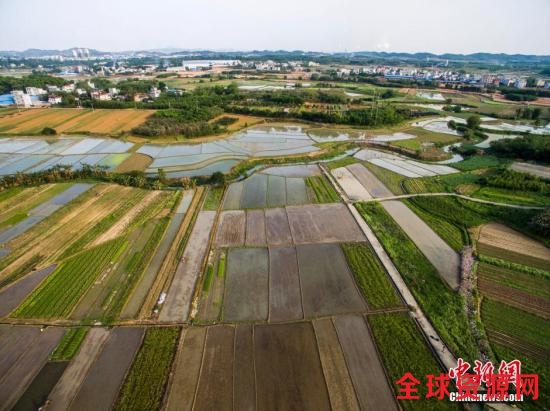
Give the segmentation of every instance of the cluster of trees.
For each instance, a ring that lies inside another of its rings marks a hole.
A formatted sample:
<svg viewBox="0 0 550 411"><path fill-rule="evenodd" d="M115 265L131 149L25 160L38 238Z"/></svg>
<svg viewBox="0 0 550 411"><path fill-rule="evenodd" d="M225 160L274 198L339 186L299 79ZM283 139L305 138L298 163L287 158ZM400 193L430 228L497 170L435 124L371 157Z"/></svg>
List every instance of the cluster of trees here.
<svg viewBox="0 0 550 411"><path fill-rule="evenodd" d="M542 113L542 109L539 107L533 107L535 108L527 107L520 107L516 109L516 118L521 119L535 120L539 119L539 118Z"/></svg>
<svg viewBox="0 0 550 411"><path fill-rule="evenodd" d="M42 73L34 72L31 75L18 78L6 76L0 76L0 94L4 94L9 93L13 90L25 90L25 87L36 87L45 89L47 85L52 85L60 87L68 83L64 78L54 77Z"/></svg>
<svg viewBox="0 0 550 411"><path fill-rule="evenodd" d="M282 91L266 92L260 92L256 99L262 103L285 106L300 106L307 102L333 104L346 104L349 100L342 92L336 91L307 90Z"/></svg>
<svg viewBox="0 0 550 411"><path fill-rule="evenodd" d="M18 173L14 175L10 175L0 178L0 191L10 188L29 186L67 181L91 179L100 181L141 188L156 189L160 189L169 183L173 186L180 186L186 189L195 187L195 180L185 177L169 181L162 169L159 169L158 178L147 177L142 171L135 171L127 173L114 173L107 171L105 167L84 164L80 170L74 170L68 165L58 165L46 170L34 173Z"/></svg>
<svg viewBox="0 0 550 411"><path fill-rule="evenodd" d="M481 122L481 118L477 115L473 115L468 117L466 125L457 123L453 120L451 120L447 123L448 127L461 133L462 136L467 140L471 140L475 138L484 139L486 136L481 132L480 128Z"/></svg>
<svg viewBox="0 0 550 411"><path fill-rule="evenodd" d="M543 194L550 194L550 182L539 177L530 175L531 174L517 172L512 170L506 169L494 175L481 179L480 184L501 188L523 191L528 191L537 192Z"/></svg>
<svg viewBox="0 0 550 411"><path fill-rule="evenodd" d="M489 151L498 156L513 158L521 158L527 160L532 160L546 162L546 163L550 161L550 144L548 144L548 137L541 135L527 135L522 137L514 139L504 139L491 142Z"/></svg>

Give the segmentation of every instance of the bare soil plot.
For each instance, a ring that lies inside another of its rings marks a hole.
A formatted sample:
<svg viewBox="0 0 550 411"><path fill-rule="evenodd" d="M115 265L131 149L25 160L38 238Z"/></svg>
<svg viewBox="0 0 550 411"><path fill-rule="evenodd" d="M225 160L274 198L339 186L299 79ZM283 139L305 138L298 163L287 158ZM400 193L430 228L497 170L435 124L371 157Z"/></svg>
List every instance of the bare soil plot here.
<svg viewBox="0 0 550 411"><path fill-rule="evenodd" d="M165 302L159 317L160 321L182 321L187 319L194 290L196 281L202 270L202 266L209 243L209 239L216 215L216 211L201 211L199 213L183 254L182 259L179 264L167 294Z"/></svg>
<svg viewBox="0 0 550 411"><path fill-rule="evenodd" d="M393 196L393 194L371 171L366 168L361 164L357 163L350 165L346 167L357 179L374 198L379 198Z"/></svg>
<svg viewBox="0 0 550 411"><path fill-rule="evenodd" d="M315 205L293 206L286 207L287 212L293 239L295 244L322 243L347 242L365 241L365 238L346 206L345 204L319 204Z"/></svg>
<svg viewBox="0 0 550 411"><path fill-rule="evenodd" d="M245 181L245 185L241 200L241 207L246 209L251 208L263 208L266 206L267 192L267 188L268 176L261 174L254 174Z"/></svg>
<svg viewBox="0 0 550 411"><path fill-rule="evenodd" d="M31 345L17 358L17 362L5 373L0 378L0 403L4 409L9 409L14 406L17 401L25 391L35 377L46 363L49 355L57 345L65 332L64 328L56 327L49 327L33 340Z"/></svg>
<svg viewBox="0 0 550 411"><path fill-rule="evenodd" d="M262 210L251 210L247 211L246 220L246 246L266 246L266 225L264 211Z"/></svg>
<svg viewBox="0 0 550 411"><path fill-rule="evenodd" d="M527 173L547 179L550 179L550 167L520 162L514 162L511 167L512 170L520 172Z"/></svg>
<svg viewBox="0 0 550 411"><path fill-rule="evenodd" d="M18 411L37 410L46 402L48 395L62 375L69 362L67 361L48 361L45 365L34 379L23 395L17 402L11 411Z"/></svg>
<svg viewBox="0 0 550 411"><path fill-rule="evenodd" d="M337 333L355 389L361 409L392 410L399 410L395 396L388 382L380 359L378 355L371 335L363 318L357 314L334 317L334 323Z"/></svg>
<svg viewBox="0 0 550 411"><path fill-rule="evenodd" d="M256 386L253 347L253 329L251 325L242 325L235 328L234 372L233 378L233 404L235 410L241 410L252 411L256 409Z"/></svg>
<svg viewBox="0 0 550 411"><path fill-rule="evenodd" d="M53 389L48 398L50 402L48 406L48 411L62 411L67 409L77 392L93 362L102 348L109 335L109 330L102 328L92 328L87 334L78 352L69 365L56 385Z"/></svg>
<svg viewBox="0 0 550 411"><path fill-rule="evenodd" d="M267 203L267 207L278 207L283 206L287 203L286 186L286 178L281 176L269 175L268 180Z"/></svg>
<svg viewBox="0 0 550 411"><path fill-rule="evenodd" d="M277 208L273 209L269 209L265 210L266 222L266 231L267 241L270 246L288 245L292 244L292 238L286 210L283 208Z"/></svg>
<svg viewBox="0 0 550 411"><path fill-rule="evenodd" d="M341 167L335 169L331 171L337 182L344 191L351 201L360 200L364 201L372 199L372 197L368 191L346 167Z"/></svg>
<svg viewBox="0 0 550 411"><path fill-rule="evenodd" d="M56 265L52 265L41 270L33 271L21 279L5 288L0 291L0 317L5 317L17 307L45 278L55 270Z"/></svg>
<svg viewBox="0 0 550 411"><path fill-rule="evenodd" d="M40 327L35 327L2 325L1 325L0 326L0 377L7 374L11 367L16 363L18 359L28 348L32 343L40 338Z"/></svg>
<svg viewBox="0 0 550 411"><path fill-rule="evenodd" d="M203 350L207 327L193 327L183 331L185 335L181 337L176 359L174 365L171 382L166 401L166 411L181 411L192 410L195 392L197 387L203 355Z"/></svg>
<svg viewBox="0 0 550 411"><path fill-rule="evenodd" d="M422 220L402 202L398 201L386 201L381 203L386 210L434 266L442 277L452 289L456 289L459 284L460 256L442 239Z"/></svg>
<svg viewBox="0 0 550 411"><path fill-rule="evenodd" d="M286 205L299 205L308 203L309 201L307 193L307 188L304 179L300 178L292 178L288 177L290 178L286 178Z"/></svg>
<svg viewBox="0 0 550 411"><path fill-rule="evenodd" d="M226 191L223 207L224 210L231 209L239 209L241 202L241 198L244 188L244 182L231 183Z"/></svg>
<svg viewBox="0 0 550 411"><path fill-rule="evenodd" d="M478 242L478 251L484 254L526 265L531 265L546 270L550 270L550 249L542 244L504 225L496 223L489 223L480 228Z"/></svg>
<svg viewBox="0 0 550 411"><path fill-rule="evenodd" d="M129 157L125 159L122 163L118 165L115 171L119 173L125 173L133 171L143 171L147 169L151 164L154 160L149 156L144 154L132 152Z"/></svg>
<svg viewBox="0 0 550 411"><path fill-rule="evenodd" d="M245 248L243 249L231 249L228 251L227 262L226 281L223 312L223 317L224 321L243 321L266 320L268 315L268 307L269 303L268 290L269 285L268 280L268 256L267 249L263 248Z"/></svg>
<svg viewBox="0 0 550 411"><path fill-rule="evenodd" d="M311 245L296 246L303 299L302 301L305 318L310 318L315 316L354 312L362 312L366 310L366 306L355 285L344 255L340 247L334 244L317 244Z"/></svg>
<svg viewBox="0 0 550 411"><path fill-rule="evenodd" d="M246 217L244 210L233 210L229 211L221 211L218 228L216 235L215 245L219 247L236 247L243 246L245 241Z"/></svg>
<svg viewBox="0 0 550 411"><path fill-rule="evenodd" d="M121 218L106 231L95 239L90 245L91 247L113 239L122 234L122 233L128 226L138 215L142 211L159 197L162 193L162 191L156 190L148 192L143 199L133 207Z"/></svg>
<svg viewBox="0 0 550 411"><path fill-rule="evenodd" d="M254 327L254 353L256 369L257 395L257 409L262 410L289 410L318 411L331 409L312 325L308 323L294 323L296 324L258 325Z"/></svg>
<svg viewBox="0 0 550 411"><path fill-rule="evenodd" d="M328 389L331 405L333 410L360 410L359 405L346 364L336 331L333 325L332 320L327 318L319 320L313 322L323 370Z"/></svg>
<svg viewBox="0 0 550 411"><path fill-rule="evenodd" d="M234 348L235 330L233 326L217 325L219 326L208 327L202 363L201 371L194 403L193 410L233 410L233 368Z"/></svg>
<svg viewBox="0 0 550 411"><path fill-rule="evenodd" d="M275 322L295 320L299 320L303 318L303 314L300 287L300 280L298 272L298 264L295 247L287 248L273 248L269 249L269 322Z"/></svg>
<svg viewBox="0 0 550 411"><path fill-rule="evenodd" d="M98 411L111 409L127 372L140 345L144 334L144 329L133 327L117 327L112 330L101 352L91 367L69 409L77 411Z"/></svg>

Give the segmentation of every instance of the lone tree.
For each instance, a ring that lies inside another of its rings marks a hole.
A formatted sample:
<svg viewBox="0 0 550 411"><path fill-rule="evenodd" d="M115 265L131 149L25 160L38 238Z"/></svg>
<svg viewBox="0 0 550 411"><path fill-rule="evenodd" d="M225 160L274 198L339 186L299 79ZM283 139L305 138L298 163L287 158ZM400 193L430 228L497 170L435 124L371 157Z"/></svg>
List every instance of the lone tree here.
<svg viewBox="0 0 550 411"><path fill-rule="evenodd" d="M481 124L481 120L479 116L475 115L471 115L473 116L468 117L467 122L467 126L468 128L473 130L477 129L480 125Z"/></svg>
<svg viewBox="0 0 550 411"><path fill-rule="evenodd" d="M221 172L217 171L212 174L209 180L210 183L217 186L225 184L225 175Z"/></svg>
<svg viewBox="0 0 550 411"><path fill-rule="evenodd" d="M544 236L550 236L550 209L545 209L534 217L531 222L531 226L540 234Z"/></svg>

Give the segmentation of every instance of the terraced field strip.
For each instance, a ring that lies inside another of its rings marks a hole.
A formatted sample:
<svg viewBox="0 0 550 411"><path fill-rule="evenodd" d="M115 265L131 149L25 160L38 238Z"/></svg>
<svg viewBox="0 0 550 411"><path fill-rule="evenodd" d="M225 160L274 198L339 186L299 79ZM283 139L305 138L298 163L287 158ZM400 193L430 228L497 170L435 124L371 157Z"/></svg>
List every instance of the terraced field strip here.
<svg viewBox="0 0 550 411"><path fill-rule="evenodd" d="M269 248L269 322L275 322L295 320L299 320L304 318L300 285L300 280L298 270L298 262L295 247L290 247L286 248Z"/></svg>
<svg viewBox="0 0 550 411"><path fill-rule="evenodd" d="M229 187L226 192L224 199L223 205L223 209L227 210L230 209L239 209L241 205L241 197L244 190L245 182L236 182L238 183L233 183L229 185Z"/></svg>
<svg viewBox="0 0 550 411"><path fill-rule="evenodd" d="M550 279L542 273L534 273L527 271L520 271L521 267L510 267L510 268L494 265L495 262L488 262L480 261L477 266L477 272L478 278L511 287L539 297L550 299L550 290L549 283Z"/></svg>
<svg viewBox="0 0 550 411"><path fill-rule="evenodd" d="M43 203L29 211L29 217L1 233L0 234L0 244L5 244L26 231L52 214L64 205L68 203L92 187L91 184L78 183L71 186L61 193Z"/></svg>
<svg viewBox="0 0 550 411"><path fill-rule="evenodd" d="M326 243L351 242L364 241L365 238L346 206L345 204L321 204L317 205L287 206L286 210L294 244ZM269 242L269 228L268 226L268 244Z"/></svg>
<svg viewBox="0 0 550 411"><path fill-rule="evenodd" d="M197 187L191 200L183 196L180 206L189 200L188 206L178 207L177 211L183 211L185 208L185 216L182 221L172 242L169 244L168 251L164 257L159 271L155 273L149 273L154 281L151 288L142 291L146 296L139 313L139 318L149 318L153 312L159 299L167 295L163 293L168 289L178 267L190 236L193 231L194 227L204 195L204 189L201 187Z"/></svg>
<svg viewBox="0 0 550 411"><path fill-rule="evenodd" d="M404 204L397 201L386 201L381 204L385 209L400 226L403 230L411 239L434 266L442 277L450 287L454 289L458 288L459 280L460 259L458 254L446 243L425 223Z"/></svg>
<svg viewBox="0 0 550 411"><path fill-rule="evenodd" d="M259 325L254 326L254 352L257 388L256 403L257 408L263 410L278 410L289 409L318 411L331 409L330 401L326 386L313 329L311 323L297 323L293 324Z"/></svg>
<svg viewBox="0 0 550 411"><path fill-rule="evenodd" d="M143 274L138 281L121 312L120 317L124 319L133 318L137 315L154 283L164 261L178 233L193 199L194 191L188 191L184 193L176 212L172 217L165 232L148 265Z"/></svg>
<svg viewBox="0 0 550 411"><path fill-rule="evenodd" d="M57 345L65 332L64 328L54 327L48 327L35 338L32 343L17 359L15 364L0 377L0 409L5 410L9 410L23 394L34 378L46 363L49 355Z"/></svg>
<svg viewBox="0 0 550 411"><path fill-rule="evenodd" d="M240 249L229 249L227 257L227 265L225 291L223 302L223 320L227 322L263 320L267 320L268 314L269 301L268 292L269 288L268 257L267 249L263 248L242 248Z"/></svg>
<svg viewBox="0 0 550 411"><path fill-rule="evenodd" d="M210 254L210 257L201 292L197 316L200 320L214 322L219 320L221 311L225 287L225 277L226 253L222 250L216 250Z"/></svg>
<svg viewBox="0 0 550 411"><path fill-rule="evenodd" d="M267 190L268 176L261 174L254 174L246 180L244 188L242 195L240 207L245 209L252 208L265 208L267 199Z"/></svg>
<svg viewBox="0 0 550 411"><path fill-rule="evenodd" d="M356 287L342 251L337 244L314 244L312 245L303 245L296 248L298 262L304 317L309 318L320 316L354 312L366 312L366 306Z"/></svg>
<svg viewBox="0 0 550 411"><path fill-rule="evenodd" d="M288 219L286 211L284 208L276 208L274 209L269 209L265 210L266 225L266 237L268 245L273 246L277 246L292 245L292 238Z"/></svg>
<svg viewBox="0 0 550 411"><path fill-rule="evenodd" d="M215 245L218 247L236 247L243 246L245 242L246 218L245 210L231 210L229 211L222 211L220 214L218 229L216 233Z"/></svg>
<svg viewBox="0 0 550 411"><path fill-rule="evenodd" d="M209 244L210 233L213 227L216 215L216 211L201 211L198 215L195 225L187 243L182 259L179 264L169 289L159 317L159 321L185 321L189 314L190 306L196 282L202 271L202 267Z"/></svg>
<svg viewBox="0 0 550 411"><path fill-rule="evenodd" d="M55 270L56 265L52 265L41 270L33 271L23 278L12 284L11 284L0 291L0 317L5 317L21 304L28 295L35 290L37 286Z"/></svg>
<svg viewBox="0 0 550 411"><path fill-rule="evenodd" d="M49 276L47 280L26 299L14 313L14 317L29 318L53 318L66 317L95 280L116 258L125 245L124 239L116 239L89 250L66 261Z"/></svg>
<svg viewBox="0 0 550 411"><path fill-rule="evenodd" d="M245 246L265 246L267 242L266 239L266 226L265 215L263 210L249 210L246 214L246 225Z"/></svg>
<svg viewBox="0 0 550 411"><path fill-rule="evenodd" d="M256 390L255 369L253 351L254 340L253 333L253 329L252 325L240 325L235 328L234 364L233 375L233 406L235 410L252 410L256 409Z"/></svg>
<svg viewBox="0 0 550 411"><path fill-rule="evenodd" d="M308 203L309 201L306 184L303 178L296 178L286 177L286 205L300 205Z"/></svg>
<svg viewBox="0 0 550 411"><path fill-rule="evenodd" d="M478 290L484 295L503 303L543 317L550 320L550 300L542 297L535 296L523 291L487 280L481 277L478 280Z"/></svg>
<svg viewBox="0 0 550 411"><path fill-rule="evenodd" d="M338 194L324 175L314 175L316 176L307 177L305 181L308 188L308 195L312 203L333 203L341 201L340 196Z"/></svg>
<svg viewBox="0 0 550 411"><path fill-rule="evenodd" d="M46 201L61 191L66 190L71 184L61 183L63 184L46 184L34 187L22 188L23 187L11 188L2 192L0 198L0 227L4 227L12 225L16 222L20 221L28 216L29 211Z"/></svg>
<svg viewBox="0 0 550 411"><path fill-rule="evenodd" d="M222 411L226 410L230 411L233 410L233 376L235 330L234 326L218 325L216 326L208 327L202 360L202 364L193 406L193 410L203 410L208 411L213 409Z"/></svg>
<svg viewBox="0 0 550 411"><path fill-rule="evenodd" d="M103 348L91 366L78 392L70 405L69 410L80 411L106 411L111 409L117 396L126 374L142 341L144 329L131 327L117 327L112 330Z"/></svg>
<svg viewBox="0 0 550 411"><path fill-rule="evenodd" d="M368 192L373 198L377 198L390 197L394 195L371 171L366 168L361 164L357 163L345 166Z"/></svg>
<svg viewBox="0 0 550 411"><path fill-rule="evenodd" d="M337 182L344 191L349 199L353 201L366 201L372 199L372 197L365 187L361 184L349 170L345 167L341 167L333 170L331 172Z"/></svg>
<svg viewBox="0 0 550 411"><path fill-rule="evenodd" d="M278 176L268 175L267 198L267 207L279 207L283 206L287 204L287 198L286 177Z"/></svg>
<svg viewBox="0 0 550 411"><path fill-rule="evenodd" d="M199 378L203 355L203 350L206 334L207 327L192 327L182 332L173 370L165 405L166 411L191 411L192 409Z"/></svg>
<svg viewBox="0 0 550 411"><path fill-rule="evenodd" d="M550 249L542 244L504 225L495 223L490 223L485 225L480 229L477 247L480 253L510 261L523 265L536 267L543 270L550 271Z"/></svg>
<svg viewBox="0 0 550 411"><path fill-rule="evenodd" d="M62 411L67 410L71 402L76 395L86 375L102 348L109 335L109 331L104 328L94 327L89 331L78 352L64 372L60 379L48 397L49 401L48 410L55 411Z"/></svg>
<svg viewBox="0 0 550 411"><path fill-rule="evenodd" d="M379 357L371 335L364 319L356 314L334 317L334 324L355 389L361 409L392 410L399 410L395 396L387 380L382 363Z"/></svg>
<svg viewBox="0 0 550 411"><path fill-rule="evenodd" d="M331 405L333 410L359 410L360 408L351 379L337 335L331 319L327 318L313 321L321 361L328 390Z"/></svg>
<svg viewBox="0 0 550 411"><path fill-rule="evenodd" d="M503 332L498 331L491 329L487 329L487 335L490 341L509 348L513 350L524 354L550 366L550 349L529 343L522 339Z"/></svg>

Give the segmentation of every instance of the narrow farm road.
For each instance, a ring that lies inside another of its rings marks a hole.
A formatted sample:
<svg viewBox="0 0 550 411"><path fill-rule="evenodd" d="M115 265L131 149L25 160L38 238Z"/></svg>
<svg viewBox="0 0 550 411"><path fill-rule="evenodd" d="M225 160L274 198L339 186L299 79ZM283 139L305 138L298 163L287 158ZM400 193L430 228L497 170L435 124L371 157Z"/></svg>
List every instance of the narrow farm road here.
<svg viewBox="0 0 550 411"><path fill-rule="evenodd" d="M322 171L345 202L347 206L360 228L367 238L381 262L387 271L403 299L410 309L410 313L420 327L437 358L445 370L456 367L457 359L449 350L419 306L416 300L405 283L402 277L376 236L372 230L363 219L353 204L336 182L334 178L328 170L323 166L321 166ZM498 411L510 411L519 409L504 403L492 403L490 406ZM379 201L419 196L419 194L414 194L410 195L396 196L382 199L374 199L369 201ZM428 195L452 195L452 193L428 193ZM472 199L466 196L454 194L455 196ZM516 208L523 208L523 206L516 206ZM487 203L484 199L479 201ZM510 206L507 203L502 205Z"/></svg>

